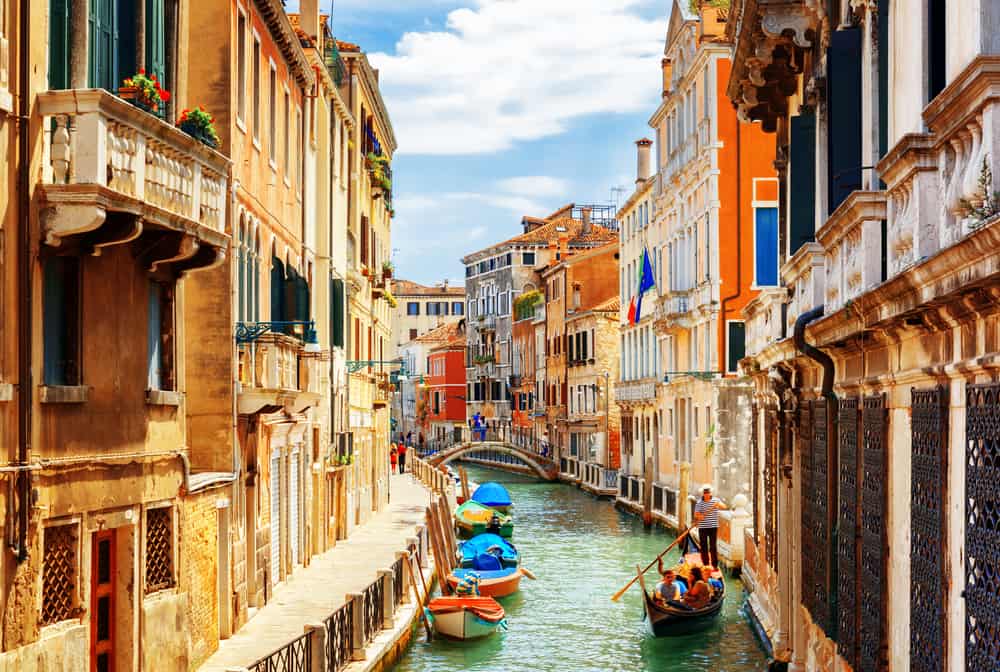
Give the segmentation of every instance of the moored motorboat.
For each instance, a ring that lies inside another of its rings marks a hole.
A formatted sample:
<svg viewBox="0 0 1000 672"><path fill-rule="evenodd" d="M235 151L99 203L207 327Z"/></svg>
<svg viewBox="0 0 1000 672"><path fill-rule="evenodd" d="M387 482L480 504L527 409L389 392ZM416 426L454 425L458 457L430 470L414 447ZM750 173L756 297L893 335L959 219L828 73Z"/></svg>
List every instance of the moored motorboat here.
<svg viewBox="0 0 1000 672"><path fill-rule="evenodd" d="M453 591L467 574L479 575L479 590L481 595L498 598L513 594L519 590L521 577L527 575L521 567L484 571L480 570L457 568L446 578Z"/></svg>
<svg viewBox="0 0 1000 672"><path fill-rule="evenodd" d="M513 503L507 490L504 486L496 482L488 482L480 485L472 492L471 499L474 501L504 513L509 513Z"/></svg>
<svg viewBox="0 0 1000 672"><path fill-rule="evenodd" d="M500 524L500 536L510 538L513 533L513 521L511 516L500 512L477 501L471 500L460 505L454 513L455 522L461 536L468 538L485 533L493 516L497 514Z"/></svg>
<svg viewBox="0 0 1000 672"><path fill-rule="evenodd" d="M486 637L496 632L498 628L505 625L505 613L503 607L492 597L451 596L435 598L427 605L427 613L435 631L445 637L462 640Z"/></svg>
<svg viewBox="0 0 1000 672"><path fill-rule="evenodd" d="M646 589L645 582L640 572L639 579L643 594L645 621L655 637L663 637L683 635L700 631L714 624L723 607L726 589L724 580L721 581L721 589L714 590L711 600L704 608L691 610L672 606L656 601ZM675 570L679 575L683 575L685 568L698 567L702 565L696 542L689 535L685 541L682 561ZM723 578L718 569L714 569L711 578Z"/></svg>
<svg viewBox="0 0 1000 672"><path fill-rule="evenodd" d="M459 544L459 549L461 556L461 567L482 570L487 570L516 567L520 564L520 556L515 546L509 541L495 534L483 533Z"/></svg>

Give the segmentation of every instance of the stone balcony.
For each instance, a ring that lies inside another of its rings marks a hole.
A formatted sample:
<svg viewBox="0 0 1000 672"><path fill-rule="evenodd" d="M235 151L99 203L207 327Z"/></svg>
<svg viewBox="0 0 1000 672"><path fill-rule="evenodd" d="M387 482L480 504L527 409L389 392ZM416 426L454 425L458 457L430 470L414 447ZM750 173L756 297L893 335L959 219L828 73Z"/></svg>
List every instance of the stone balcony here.
<svg viewBox="0 0 1000 672"><path fill-rule="evenodd" d="M825 311L833 313L882 281L882 223L886 216L886 192L854 191L846 198L817 233L816 238L825 251Z"/></svg>
<svg viewBox="0 0 1000 672"><path fill-rule="evenodd" d="M658 300L656 306L654 319L655 319L654 327L660 333L667 334L690 327L692 323L691 311L694 306L691 301L691 292L687 290L680 291L675 290L664 293Z"/></svg>
<svg viewBox="0 0 1000 672"><path fill-rule="evenodd" d="M746 355L751 357L757 355L769 346L784 339L787 333L784 328L785 324L783 316L788 299L788 290L783 287L762 289L758 295L748 303L743 312L746 323Z"/></svg>
<svg viewBox="0 0 1000 672"><path fill-rule="evenodd" d="M658 382L654 379L642 379L634 381L620 381L615 385L614 396L616 403L623 404L655 402L659 386Z"/></svg>
<svg viewBox="0 0 1000 672"><path fill-rule="evenodd" d="M322 396L323 389L328 383L329 353L304 353L304 346L299 339L283 334L269 333L258 338L255 342L242 345L238 353L239 363L240 389L238 396L238 409L240 414L250 414L264 412L275 412L283 409L290 413L299 413L316 404Z"/></svg>
<svg viewBox="0 0 1000 672"><path fill-rule="evenodd" d="M170 264L178 273L221 263L229 240L225 230L229 164L226 157L169 124L101 89L47 91L37 96L45 137L40 189L42 196L41 220L46 245L79 249L96 254L102 246L128 243L144 236L143 250L151 249L154 242L159 251L146 265Z"/></svg>
<svg viewBox="0 0 1000 672"><path fill-rule="evenodd" d="M803 245L781 268L781 276L784 284L788 289L790 297L786 314L786 334L792 334L795 322L800 315L818 306L823 305L825 276L825 251L819 243L811 242Z"/></svg>

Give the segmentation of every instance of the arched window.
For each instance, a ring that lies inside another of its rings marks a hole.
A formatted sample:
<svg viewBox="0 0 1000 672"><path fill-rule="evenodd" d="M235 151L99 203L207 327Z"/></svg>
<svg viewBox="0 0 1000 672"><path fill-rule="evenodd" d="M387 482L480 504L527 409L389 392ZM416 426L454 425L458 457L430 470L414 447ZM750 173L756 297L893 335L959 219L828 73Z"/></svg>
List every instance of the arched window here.
<svg viewBox="0 0 1000 672"><path fill-rule="evenodd" d="M272 255L270 275L270 321L283 321L285 313L285 265L277 255L276 245L272 244Z"/></svg>
<svg viewBox="0 0 1000 672"><path fill-rule="evenodd" d="M246 309L247 303L247 295L246 286L248 278L244 264L244 260L248 258L248 253L246 247L246 224L243 212L240 216L238 232L238 243L236 253L236 261L238 280L237 303L237 317L238 321L243 322L248 320Z"/></svg>
<svg viewBox="0 0 1000 672"><path fill-rule="evenodd" d="M248 266L251 270L252 283L250 291L251 298L250 303L252 309L252 321L260 321L260 269L261 249L260 234L255 224L254 229L254 246L252 258L252 266L249 258L248 261ZM248 307L248 313L251 312Z"/></svg>

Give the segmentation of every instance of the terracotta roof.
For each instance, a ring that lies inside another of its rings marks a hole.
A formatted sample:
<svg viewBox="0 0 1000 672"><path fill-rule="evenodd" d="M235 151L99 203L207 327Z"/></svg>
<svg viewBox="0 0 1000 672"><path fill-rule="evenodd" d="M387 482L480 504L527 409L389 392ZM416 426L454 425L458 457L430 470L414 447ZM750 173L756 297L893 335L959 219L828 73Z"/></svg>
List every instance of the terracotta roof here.
<svg viewBox="0 0 1000 672"><path fill-rule="evenodd" d="M337 39L338 50L344 52L360 52L361 50L359 45Z"/></svg>
<svg viewBox="0 0 1000 672"><path fill-rule="evenodd" d="M614 296L606 301L595 306L590 310L597 312L619 312L621 308L621 304L620 297Z"/></svg>
<svg viewBox="0 0 1000 672"><path fill-rule="evenodd" d="M565 216L553 220L531 231L516 236L494 246L521 243L547 243L551 241L558 241L561 236L566 235L568 239L569 245L586 245L597 244L617 240L617 233L598 225L592 225L590 232L585 234L581 233L583 222Z"/></svg>
<svg viewBox="0 0 1000 672"><path fill-rule="evenodd" d="M453 297L465 295L465 288L461 285L449 285L447 288L442 285L431 286L425 286L415 282L402 279L393 279L391 290L394 296L398 297L405 296L448 296Z"/></svg>
<svg viewBox="0 0 1000 672"><path fill-rule="evenodd" d="M437 343L443 345L447 344L450 345L456 338L460 338L463 343L465 339L460 326L462 321L447 323L435 328L414 340L417 342L424 343Z"/></svg>

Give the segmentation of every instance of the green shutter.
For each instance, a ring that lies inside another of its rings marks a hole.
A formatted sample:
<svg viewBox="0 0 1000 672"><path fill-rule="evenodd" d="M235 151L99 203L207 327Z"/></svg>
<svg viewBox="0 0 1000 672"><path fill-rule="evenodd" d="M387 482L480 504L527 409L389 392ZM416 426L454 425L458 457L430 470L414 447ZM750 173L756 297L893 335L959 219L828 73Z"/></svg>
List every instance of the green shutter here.
<svg viewBox="0 0 1000 672"><path fill-rule="evenodd" d="M828 100L829 184L829 213L833 213L843 200L853 191L861 188L862 161L861 156L861 32L858 27L833 31L827 57L828 69Z"/></svg>
<svg viewBox="0 0 1000 672"><path fill-rule="evenodd" d="M270 277L270 314L269 319L273 322L284 320L284 283L285 275L283 263L276 257L272 257L272 263Z"/></svg>
<svg viewBox="0 0 1000 672"><path fill-rule="evenodd" d="M345 347L345 312L344 281L340 279L333 279L331 282L331 299L332 303L331 318L331 322L332 342L335 347Z"/></svg>
<svg viewBox="0 0 1000 672"><path fill-rule="evenodd" d="M113 92L117 90L115 79L115 56L117 49L117 32L115 28L115 0L90 0L88 53L89 73L89 87L94 88L103 88Z"/></svg>
<svg viewBox="0 0 1000 672"><path fill-rule="evenodd" d="M295 276L295 313L292 319L300 321L310 321L310 292L307 280L296 273Z"/></svg>
<svg viewBox="0 0 1000 672"><path fill-rule="evenodd" d="M253 295L252 304L253 309L252 316L253 321L260 321L260 260L259 256L255 256L253 260L253 287L252 291Z"/></svg>
<svg viewBox="0 0 1000 672"><path fill-rule="evenodd" d="M246 312L247 301L246 292L246 283L244 259L245 250L238 246L236 256L237 256L238 278L238 304L237 311L238 321L247 321Z"/></svg>
<svg viewBox="0 0 1000 672"><path fill-rule="evenodd" d="M814 114L809 113L792 117L790 121L790 160L789 173L790 177L789 194L790 199L789 214L788 257L792 256L806 243L814 240L815 222L816 127Z"/></svg>
<svg viewBox="0 0 1000 672"><path fill-rule="evenodd" d="M43 376L45 385L79 385L79 357L78 342L80 282L80 272L79 259L75 257L51 257L43 262Z"/></svg>
<svg viewBox="0 0 1000 672"><path fill-rule="evenodd" d="M70 50L71 0L50 0L49 7L49 60L48 85L50 89L67 89L70 85L70 69L69 56Z"/></svg>
<svg viewBox="0 0 1000 672"><path fill-rule="evenodd" d="M146 69L147 73L156 75L163 86L167 89L166 76L166 41L164 0L146 0L146 36Z"/></svg>
<svg viewBox="0 0 1000 672"><path fill-rule="evenodd" d="M739 361L745 357L745 323L732 321L728 323L728 336L727 340L728 360L728 366L727 371L731 373L737 371Z"/></svg>
<svg viewBox="0 0 1000 672"><path fill-rule="evenodd" d="M878 17L878 79L879 99L878 103L879 125L879 157L884 157L888 150L888 126L889 120L888 109L889 93L888 80L889 58L889 0L881 0L877 5Z"/></svg>

